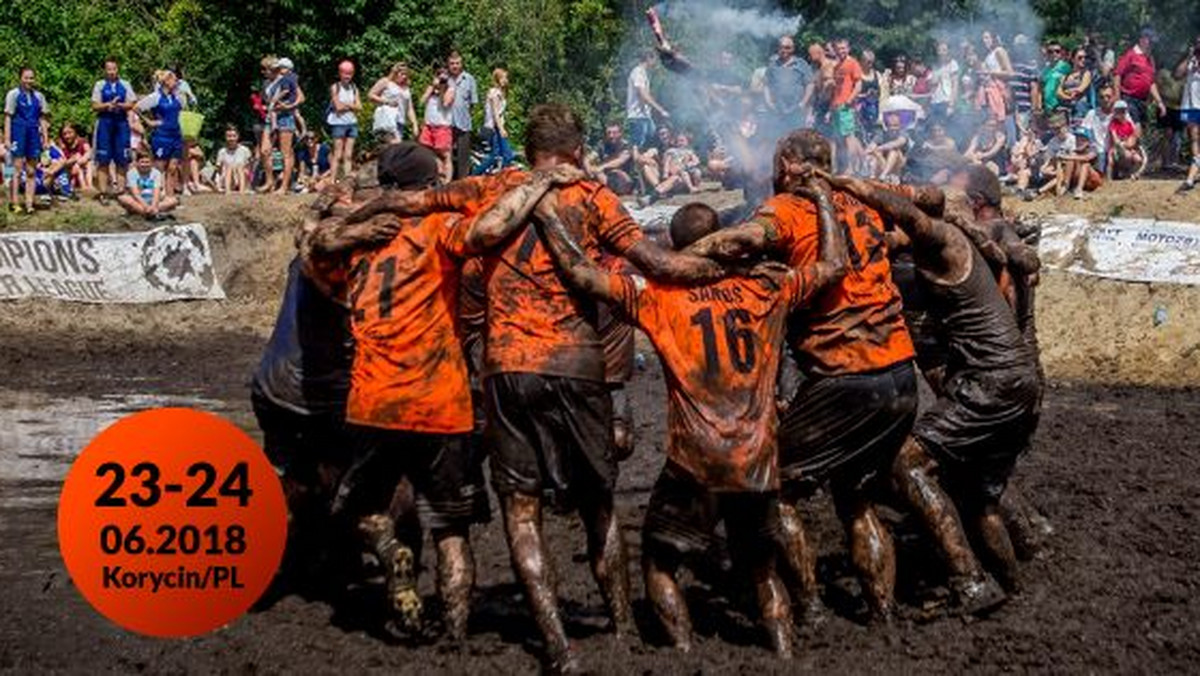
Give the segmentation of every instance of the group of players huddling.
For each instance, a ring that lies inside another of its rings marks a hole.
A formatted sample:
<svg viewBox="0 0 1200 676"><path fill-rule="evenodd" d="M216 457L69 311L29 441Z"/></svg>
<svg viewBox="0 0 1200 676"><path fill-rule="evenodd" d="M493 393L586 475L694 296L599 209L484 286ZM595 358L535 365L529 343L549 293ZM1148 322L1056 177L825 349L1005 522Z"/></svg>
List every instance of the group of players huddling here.
<svg viewBox="0 0 1200 676"><path fill-rule="evenodd" d="M486 456L515 570L542 636L547 667L564 672L579 667L561 619L542 510L576 511L582 519L591 566L617 634L635 635L625 548L613 503L619 463L633 452L631 411L622 387L632 371L635 326L654 344L668 390L666 461L652 492L641 534L646 594L669 641L684 651L693 645L690 615L676 576L682 565L726 545L736 574L753 582L762 628L781 657L795 651L793 605L801 622L822 617L813 543L806 538L797 504L826 487L846 528L849 552L873 620L887 623L895 614L895 544L877 505L898 504L918 518L946 565L951 611L976 614L995 608L1017 586L1016 553L1035 545L1042 521L1007 481L1037 426L1042 386L1032 317L1038 258L1000 211L1000 186L989 171L971 167L955 178L965 204L952 210L940 188L885 185L830 175L830 143L814 131L797 130L779 140L774 157L774 193L747 222L722 229L715 211L699 202L681 207L670 223L670 249L648 239L615 195L583 172L582 122L565 105L545 104L530 112L524 145L531 167L439 185L436 156L408 142L386 148L378 159L376 179L343 183L320 195L300 234L278 322L254 382L253 399L268 453L282 474L292 510L293 542L325 527L354 535L384 568L389 606L400 626L416 631L424 614L416 588L423 528L433 537L441 622L449 639L465 640L475 571L468 529L490 517L482 466ZM937 397L919 417L917 362Z"/></svg>

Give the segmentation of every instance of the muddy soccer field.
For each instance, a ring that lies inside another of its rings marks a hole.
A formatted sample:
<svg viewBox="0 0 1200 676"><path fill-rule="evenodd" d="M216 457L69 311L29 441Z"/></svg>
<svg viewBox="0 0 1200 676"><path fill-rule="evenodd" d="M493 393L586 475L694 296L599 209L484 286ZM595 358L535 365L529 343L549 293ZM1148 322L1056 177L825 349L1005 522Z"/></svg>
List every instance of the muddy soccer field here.
<svg viewBox="0 0 1200 676"><path fill-rule="evenodd" d="M691 604L701 641L686 657L656 643L647 604L637 603L638 621L650 644L613 641L584 556L584 534L574 519L551 518L549 530L568 627L588 669L603 673L988 671L1021 670L1068 672L1186 672L1200 662L1200 530L1200 400L1196 392L1200 301L1191 289L1122 284L1050 274L1043 283L1039 320L1051 382L1035 447L1017 471L1024 488L1057 528L1048 553L1023 567L1021 593L988 618L963 621L929 611L942 575L913 526L900 512L888 513L899 540L900 591L908 612L888 631L861 625L858 596L831 506L820 496L806 510L821 552L820 572L833 618L821 628L804 631L796 661L775 662L747 617L745 600L707 574L691 585ZM435 642L416 645L397 639L383 624L378 589L367 584L330 599L292 595L202 638L174 642L144 638L122 631L91 609L73 586L59 556L55 528L58 491L70 460L97 431L125 413L160 405L190 405L225 415L256 435L247 386L276 310L297 202L282 210L235 199L207 207L198 200L182 218L206 223L229 301L122 307L27 301L0 304L0 587L0 670L24 673L99 671L166 673L343 672L530 672L537 667L534 628L512 574L499 522L473 530L479 574L469 642L461 652ZM617 498L634 566L635 597L642 597L637 570L639 529L649 491L663 461L665 393L658 365L650 354L631 386L638 433L637 452L622 467ZM82 210L60 223L34 222L34 227L111 230L130 226ZM1151 327L1155 308L1168 308L1168 323ZM433 591L427 574L421 584L426 595Z"/></svg>

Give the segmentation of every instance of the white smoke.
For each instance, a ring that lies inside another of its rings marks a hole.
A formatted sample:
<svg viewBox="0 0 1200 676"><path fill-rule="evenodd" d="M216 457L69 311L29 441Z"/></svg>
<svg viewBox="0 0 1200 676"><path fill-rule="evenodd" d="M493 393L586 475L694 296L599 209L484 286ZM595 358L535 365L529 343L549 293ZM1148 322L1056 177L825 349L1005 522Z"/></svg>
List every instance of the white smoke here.
<svg viewBox="0 0 1200 676"><path fill-rule="evenodd" d="M716 35L719 42L724 38L742 36L753 38L772 39L797 33L802 23L800 14L788 14L777 9L757 8L736 8L728 6L718 0L675 0L658 4L654 8L666 22L684 23L694 30L704 30Z"/></svg>

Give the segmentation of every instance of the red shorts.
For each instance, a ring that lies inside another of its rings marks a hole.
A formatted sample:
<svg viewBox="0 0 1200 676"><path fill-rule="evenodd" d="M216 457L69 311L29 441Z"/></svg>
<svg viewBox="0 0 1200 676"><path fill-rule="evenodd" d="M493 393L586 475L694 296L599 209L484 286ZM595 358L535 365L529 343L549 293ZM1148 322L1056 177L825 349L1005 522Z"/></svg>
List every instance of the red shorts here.
<svg viewBox="0 0 1200 676"><path fill-rule="evenodd" d="M451 126L439 126L426 124L422 130L419 137L418 142L429 147L434 150L440 152L447 152L451 150L453 143L453 135Z"/></svg>

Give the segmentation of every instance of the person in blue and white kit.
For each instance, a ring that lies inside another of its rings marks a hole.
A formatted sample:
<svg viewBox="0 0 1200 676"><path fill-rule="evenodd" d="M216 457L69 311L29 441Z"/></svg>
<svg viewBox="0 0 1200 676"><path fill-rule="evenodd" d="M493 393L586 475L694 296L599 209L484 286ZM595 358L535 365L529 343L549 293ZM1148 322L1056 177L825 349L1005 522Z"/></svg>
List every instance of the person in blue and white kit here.
<svg viewBox="0 0 1200 676"><path fill-rule="evenodd" d="M99 199L103 202L118 195L130 162L130 145L131 133L128 113L136 106L137 100L135 92L129 82L120 78L118 61L114 58L108 58L104 63L104 78L96 82L92 89L91 106L97 117L94 133L94 157L99 176Z"/></svg>
<svg viewBox="0 0 1200 676"><path fill-rule="evenodd" d="M180 114L187 104L177 91L178 79L173 70L162 71L157 89L139 101L136 107L140 113L148 113L152 116L146 120L146 124L153 129L151 137L151 152L159 170L165 177L165 194L173 197L176 193L176 178L181 162L184 158L184 144L180 122Z"/></svg>
<svg viewBox="0 0 1200 676"><path fill-rule="evenodd" d="M14 213L21 213L17 188L20 175L24 172L25 198L24 214L34 213L35 181L37 168L43 150L48 144L48 106L42 93L35 89L35 71L28 66L19 71L20 85L9 91L5 97L4 110L5 115L4 138L5 144L12 155L15 169L9 192L10 207Z"/></svg>

